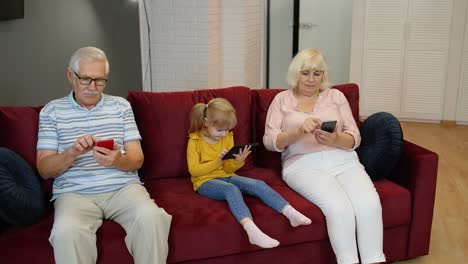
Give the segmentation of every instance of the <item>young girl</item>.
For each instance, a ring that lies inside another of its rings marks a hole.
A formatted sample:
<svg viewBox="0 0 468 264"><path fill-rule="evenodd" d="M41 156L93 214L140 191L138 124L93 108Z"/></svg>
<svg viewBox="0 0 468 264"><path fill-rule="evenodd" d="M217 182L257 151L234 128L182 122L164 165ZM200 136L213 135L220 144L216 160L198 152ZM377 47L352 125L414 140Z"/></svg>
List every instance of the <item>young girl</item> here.
<svg viewBox="0 0 468 264"><path fill-rule="evenodd" d="M229 149L234 146L233 133L229 131L234 128L237 122L236 112L232 105L224 98L214 98L207 104L198 103L192 108L191 124L187 149L187 156L188 166L195 191L202 196L217 200L226 200L233 215L246 231L250 242L263 248L272 248L278 246L279 242L265 234L258 228L252 220L252 216L243 199L242 193L257 197L270 207L286 216L293 227L310 224L311 220L296 210L281 196L262 181L236 175L234 172L243 166L246 158L251 153L249 145L235 155L235 159L222 159Z"/></svg>

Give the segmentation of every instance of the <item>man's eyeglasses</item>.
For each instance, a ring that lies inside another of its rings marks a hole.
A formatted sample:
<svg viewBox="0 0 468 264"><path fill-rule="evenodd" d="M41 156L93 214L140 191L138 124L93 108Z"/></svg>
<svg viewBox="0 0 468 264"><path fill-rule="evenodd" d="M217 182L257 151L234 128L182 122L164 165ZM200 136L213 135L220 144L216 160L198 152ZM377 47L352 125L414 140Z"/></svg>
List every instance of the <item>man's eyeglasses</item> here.
<svg viewBox="0 0 468 264"><path fill-rule="evenodd" d="M82 85L90 85L94 80L94 84L97 86L105 86L107 81L109 80L105 79L95 79L87 77L80 77L75 71L74 73L79 80L79 83Z"/></svg>

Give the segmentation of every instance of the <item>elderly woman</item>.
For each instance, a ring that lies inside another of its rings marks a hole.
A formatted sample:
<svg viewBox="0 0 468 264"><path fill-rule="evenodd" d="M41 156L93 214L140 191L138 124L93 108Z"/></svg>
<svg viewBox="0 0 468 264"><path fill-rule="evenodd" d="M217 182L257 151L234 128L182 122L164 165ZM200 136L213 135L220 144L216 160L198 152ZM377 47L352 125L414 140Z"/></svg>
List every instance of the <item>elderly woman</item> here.
<svg viewBox="0 0 468 264"><path fill-rule="evenodd" d="M355 150L360 145L360 134L345 96L338 90L329 88L328 69L325 59L318 49L305 49L297 54L289 65L287 81L291 88L276 95L268 111L263 142L269 150L282 152L283 179L291 188L320 208L325 215L330 242L337 258L338 263L359 263L358 248L362 263L377 263L386 261L382 250L383 238L382 211L379 198L372 182L359 160ZM335 129L330 132L320 129L323 121L337 121Z"/></svg>

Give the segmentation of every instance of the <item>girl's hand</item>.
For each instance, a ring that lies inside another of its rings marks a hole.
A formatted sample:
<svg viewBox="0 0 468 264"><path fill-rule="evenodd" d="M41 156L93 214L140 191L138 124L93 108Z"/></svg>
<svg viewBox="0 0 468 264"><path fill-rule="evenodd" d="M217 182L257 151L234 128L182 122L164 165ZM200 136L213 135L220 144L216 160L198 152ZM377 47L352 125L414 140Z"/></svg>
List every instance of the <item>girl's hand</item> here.
<svg viewBox="0 0 468 264"><path fill-rule="evenodd" d="M218 161L220 165L222 165L224 161L222 159L226 154L228 151L225 149L221 150L223 151L218 155Z"/></svg>
<svg viewBox="0 0 468 264"><path fill-rule="evenodd" d="M95 146L93 150L93 156L97 163L105 167L111 167L115 165L116 161L117 161L121 158L122 154L121 155L121 150L118 144L114 143L113 150L110 150L106 148L102 147Z"/></svg>
<svg viewBox="0 0 468 264"><path fill-rule="evenodd" d="M245 149L241 149L239 153L240 154L234 154L234 156L237 162L243 163L247 157L251 152L251 145L248 145L243 148Z"/></svg>
<svg viewBox="0 0 468 264"><path fill-rule="evenodd" d="M315 137L316 141L320 144L331 146L334 146L338 136L336 132L330 133L326 131L318 129L315 132Z"/></svg>
<svg viewBox="0 0 468 264"><path fill-rule="evenodd" d="M300 129L303 134L312 134L320 128L321 123L320 119L312 117L310 117L305 120Z"/></svg>

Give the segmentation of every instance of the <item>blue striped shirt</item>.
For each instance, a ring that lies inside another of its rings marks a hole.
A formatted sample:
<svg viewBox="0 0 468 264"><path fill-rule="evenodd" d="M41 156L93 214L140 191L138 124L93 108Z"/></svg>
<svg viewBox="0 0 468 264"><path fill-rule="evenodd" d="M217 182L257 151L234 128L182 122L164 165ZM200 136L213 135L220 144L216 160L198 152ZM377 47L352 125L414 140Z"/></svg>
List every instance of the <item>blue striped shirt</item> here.
<svg viewBox="0 0 468 264"><path fill-rule="evenodd" d="M113 139L125 153L124 146L125 142L141 139L130 104L124 98L103 94L97 105L91 109L84 108L77 104L72 92L67 96L50 102L40 112L39 128L37 150L51 150L61 154L72 145L79 136L86 135L93 135L101 139ZM64 172L56 177L53 184L53 196L51 200L54 200L62 194L70 192L84 194L93 194L114 191L132 183L141 183L136 171L126 172L113 167L109 168L99 165L94 159L92 151L89 151L77 157L74 164Z"/></svg>

